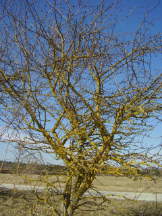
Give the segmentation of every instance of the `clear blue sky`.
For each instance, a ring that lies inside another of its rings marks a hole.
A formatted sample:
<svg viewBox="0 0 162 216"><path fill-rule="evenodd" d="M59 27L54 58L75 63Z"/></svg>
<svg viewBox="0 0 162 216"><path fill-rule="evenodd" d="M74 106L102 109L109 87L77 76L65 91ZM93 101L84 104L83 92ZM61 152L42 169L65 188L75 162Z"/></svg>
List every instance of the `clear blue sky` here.
<svg viewBox="0 0 162 216"><path fill-rule="evenodd" d="M140 20L145 16L143 15L147 16L148 20L150 21L149 24L152 30L151 31L152 33L161 32L162 34L162 1L160 0L123 0L121 4L118 8L115 15L117 20L118 20L119 24L116 30L116 31L123 32L133 32L139 25ZM161 144L162 146L162 122L155 127L155 128L150 134L151 137L145 137L143 141L144 144L149 146ZM13 144L5 143L0 143L0 160L15 160L16 156L15 146ZM158 68L162 69L161 64L162 57L156 57L158 58L154 59L155 63L153 67L154 67L155 73L162 73L162 71ZM61 163L60 161L56 161L54 155L50 155L44 154L43 157L45 160L51 163ZM88 2L88 4L94 4L95 1L91 0L87 1L83 0L83 3ZM39 1L39 5L40 9L45 6L41 3L44 1ZM108 0L107 0L104 2L113 2Z"/></svg>

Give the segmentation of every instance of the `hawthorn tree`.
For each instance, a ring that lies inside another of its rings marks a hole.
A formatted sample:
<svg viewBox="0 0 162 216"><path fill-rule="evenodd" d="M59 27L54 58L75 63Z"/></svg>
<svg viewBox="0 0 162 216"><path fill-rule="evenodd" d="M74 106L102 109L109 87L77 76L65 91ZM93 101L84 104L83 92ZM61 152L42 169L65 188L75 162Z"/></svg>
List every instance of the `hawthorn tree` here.
<svg viewBox="0 0 162 216"><path fill-rule="evenodd" d="M7 99L7 105L2 104L3 110L10 118L15 117L10 127L18 128L21 133L26 134L26 141L22 142L23 147L47 152L55 155L62 160L68 169L66 181L63 193L63 210L55 208L55 214L70 216L74 214L76 210L84 204L84 194L92 188L95 177L106 167L108 173L119 175L136 176L140 175L139 171L142 166L150 166L158 163L140 146L139 137L154 126L154 119L158 120L161 109L161 74L155 71L153 63L154 55L159 56L162 46L160 33L149 33L148 26L145 16L139 27L132 33L121 31L116 27L122 23L115 19L120 8L119 1L113 1L107 5L101 1L96 5L86 5L87 1L80 2L66 1L55 1L45 0L40 3L37 1L23 0L19 6L17 1L2 1L0 27L3 31L0 41L0 90Z"/></svg>

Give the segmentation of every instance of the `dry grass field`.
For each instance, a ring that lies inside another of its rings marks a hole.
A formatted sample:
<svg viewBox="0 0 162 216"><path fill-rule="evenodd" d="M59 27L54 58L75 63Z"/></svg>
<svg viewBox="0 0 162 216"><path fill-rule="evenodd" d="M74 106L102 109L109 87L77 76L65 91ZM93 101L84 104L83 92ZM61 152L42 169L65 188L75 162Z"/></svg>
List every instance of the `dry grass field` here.
<svg viewBox="0 0 162 216"><path fill-rule="evenodd" d="M52 207L53 204L57 204L56 201L56 196L54 201L51 200L52 204L49 204L45 202L41 202L37 197L32 191L12 191L4 192L0 191L0 216L36 216L55 216ZM149 206L147 202L140 201L122 200L111 200L105 203L105 205L100 208L96 207L91 201L90 203L91 198L86 198L89 199L89 207L88 205L79 210L76 215L81 216L93 216L95 213L95 216L153 216L161 216L162 210L162 203L149 202ZM146 192L158 192L162 193L162 178L158 177L157 176L156 181L152 181L149 179L139 179L135 181L132 179L124 177L106 176L98 176L94 182L94 186L99 190L108 191ZM0 184L4 183L7 184L23 184L41 186L47 184L44 182L54 182L58 179L61 183L67 176L46 176L42 177L38 175L24 175L4 174L0 174ZM86 211L89 209L95 209L95 211Z"/></svg>
<svg viewBox="0 0 162 216"><path fill-rule="evenodd" d="M53 210L52 205L57 205L59 204L55 201L51 200L51 203L43 202L45 201L38 200L34 193L30 192L27 192L16 191L12 192L4 193L5 194L0 193L0 216L39 216L54 216L56 215ZM81 216L137 216L161 216L162 210L162 203L153 203L149 202L149 204L145 202L134 201L126 200L112 200L107 202L103 205L101 207L97 207L91 202L91 198L89 198L89 204L86 205L76 212L76 215ZM96 211L91 211L94 210Z"/></svg>
<svg viewBox="0 0 162 216"><path fill-rule="evenodd" d="M108 191L129 192L155 192L162 193L162 177L156 177L156 180L152 181L154 180L144 178L136 180L131 179L126 177L104 176L97 176L97 177L94 182L94 185L96 189L103 191ZM63 176L55 176L57 175L51 176L28 175L0 174L0 184L23 184L39 186L44 186L49 182L53 182L58 181L62 184L63 180L67 177Z"/></svg>
<svg viewBox="0 0 162 216"><path fill-rule="evenodd" d="M154 180L144 178L136 180L131 179L126 177L105 176L98 176L94 182L94 184L98 190L110 191L129 192L157 192L162 193L162 177L157 177L156 180L152 181Z"/></svg>

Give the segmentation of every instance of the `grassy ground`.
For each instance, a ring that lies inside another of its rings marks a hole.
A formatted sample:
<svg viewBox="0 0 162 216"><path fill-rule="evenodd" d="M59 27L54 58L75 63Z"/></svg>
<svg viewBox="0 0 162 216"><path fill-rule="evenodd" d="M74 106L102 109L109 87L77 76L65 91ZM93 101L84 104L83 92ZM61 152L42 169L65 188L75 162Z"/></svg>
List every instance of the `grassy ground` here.
<svg viewBox="0 0 162 216"><path fill-rule="evenodd" d="M59 206L59 196L50 196L46 194L42 199L42 193L39 200L35 193L30 191L26 192L22 191L6 191L0 190L0 216L39 216L54 216L56 215L53 210L53 205ZM94 203L99 203L99 199L95 199L96 202L90 198L84 198L87 199L87 204L78 211L76 215L81 216L141 216L162 216L162 203L156 203L126 200L111 200L107 201L104 205L98 206ZM97 176L94 182L95 187L99 190L117 191L150 192L158 192L162 193L162 178L157 178L156 181L152 181L149 179L139 179L136 181L125 177L103 176ZM45 185L45 182L55 182L59 181L61 186L63 181L65 180L66 176L47 176L41 177L38 175L25 175L19 176L12 174L0 174L0 184L5 183L36 185L38 186ZM57 183L55 186L57 187Z"/></svg>
<svg viewBox="0 0 162 216"><path fill-rule="evenodd" d="M112 191L127 192L157 192L162 193L162 177L157 177L155 181L152 181L154 180L144 178L136 180L136 181L132 179L125 177L106 176L98 176L94 182L94 184L98 190Z"/></svg>
<svg viewBox="0 0 162 216"><path fill-rule="evenodd" d="M132 192L155 192L162 193L162 177L157 177L155 181L148 179L139 179L135 181L132 179L125 177L105 176L97 176L97 177L94 182L94 186L99 190L107 191ZM45 176L41 177L38 175L25 175L19 176L12 174L0 174L0 184L4 183L12 184L10 183L17 184L24 184L35 185L39 186L44 185L48 182L60 182L61 185L63 185L63 181L64 181L66 177L64 176Z"/></svg>
<svg viewBox="0 0 162 216"><path fill-rule="evenodd" d="M28 192L14 191L15 192L7 191L0 191L0 216L39 216L54 216L56 215L53 210L52 205L57 205L57 197L53 197L53 200L48 200L49 202L43 200L37 199L36 195L32 192ZM150 203L126 200L122 201L118 200L113 200L107 201L104 205L97 207L97 205L93 204L93 199L89 198L88 204L76 212L78 216L94 216L92 215L99 216L161 216L162 210L162 203ZM99 203L99 200L95 201Z"/></svg>

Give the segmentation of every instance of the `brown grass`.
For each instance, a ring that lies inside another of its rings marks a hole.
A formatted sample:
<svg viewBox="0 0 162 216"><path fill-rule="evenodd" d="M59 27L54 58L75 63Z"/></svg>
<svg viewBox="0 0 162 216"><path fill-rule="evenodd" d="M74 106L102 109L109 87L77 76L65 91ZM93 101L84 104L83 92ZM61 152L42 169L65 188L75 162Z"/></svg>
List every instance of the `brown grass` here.
<svg viewBox="0 0 162 216"><path fill-rule="evenodd" d="M94 205L91 198L87 198L88 200L87 205L82 207L81 209L76 212L78 216L119 216L161 216L160 212L162 212L162 203L151 203L135 201L125 200L112 200L107 202L103 205L98 207ZM10 191L8 192L0 193L0 216L38 216L36 215L43 216L53 216L57 215L53 212L52 204L53 205L57 204L51 200L51 205L50 205L45 202L40 202L35 195L34 192L26 192L16 191L12 192ZM96 201L99 202L99 200ZM96 211L91 211L94 210Z"/></svg>
<svg viewBox="0 0 162 216"><path fill-rule="evenodd" d="M105 176L97 176L94 182L94 186L99 190L106 191L116 191L123 192L121 191L128 192L157 192L162 193L162 177L157 177L155 182L154 180L143 178L144 179L139 179L135 181L132 179L125 177ZM35 185L39 186L46 185L46 183L53 183L57 181L61 183L62 186L63 184L64 179L65 181L66 176L55 176L57 175L51 176L27 175L22 175L20 176L12 174L0 174L0 184L4 183L13 184L20 184Z"/></svg>
<svg viewBox="0 0 162 216"><path fill-rule="evenodd" d="M132 192L158 192L162 193L162 177L157 177L156 180L152 181L154 180L144 178L136 180L136 181L132 179L125 177L106 176L98 176L94 182L95 187L99 190L107 191Z"/></svg>

